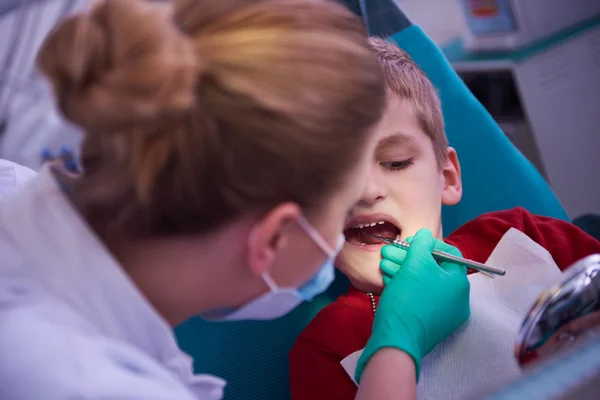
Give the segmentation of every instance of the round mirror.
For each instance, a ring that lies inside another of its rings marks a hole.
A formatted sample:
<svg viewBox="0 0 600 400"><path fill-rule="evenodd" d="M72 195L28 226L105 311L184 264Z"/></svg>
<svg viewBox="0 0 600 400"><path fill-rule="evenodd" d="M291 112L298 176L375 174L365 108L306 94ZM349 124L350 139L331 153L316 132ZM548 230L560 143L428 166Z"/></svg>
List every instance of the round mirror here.
<svg viewBox="0 0 600 400"><path fill-rule="evenodd" d="M563 281L559 284L542 293L526 317L518 334L515 349L515 356L521 366L527 366L586 340L593 336L600 336L600 255L592 255L577 262L565 271Z"/></svg>

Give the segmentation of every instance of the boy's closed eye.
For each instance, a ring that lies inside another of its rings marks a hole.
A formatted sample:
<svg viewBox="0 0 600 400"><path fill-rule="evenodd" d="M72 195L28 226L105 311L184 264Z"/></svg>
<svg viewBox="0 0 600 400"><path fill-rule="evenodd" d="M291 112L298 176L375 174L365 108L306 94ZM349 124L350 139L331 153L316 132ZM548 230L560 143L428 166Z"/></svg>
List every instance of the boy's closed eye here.
<svg viewBox="0 0 600 400"><path fill-rule="evenodd" d="M411 166L414 162L413 158L408 158L410 159L395 161L390 161L380 162L380 165L390 170L395 171L402 170L407 168Z"/></svg>

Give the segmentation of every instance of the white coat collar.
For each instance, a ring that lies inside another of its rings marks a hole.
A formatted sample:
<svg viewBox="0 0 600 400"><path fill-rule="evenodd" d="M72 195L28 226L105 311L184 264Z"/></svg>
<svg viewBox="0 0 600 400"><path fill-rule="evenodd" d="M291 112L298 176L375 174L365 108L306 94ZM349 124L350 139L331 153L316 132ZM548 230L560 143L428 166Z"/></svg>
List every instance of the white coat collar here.
<svg viewBox="0 0 600 400"><path fill-rule="evenodd" d="M201 386L207 384L220 387L221 391L225 384L222 379L206 376L196 376L192 374L191 359L178 348L171 328L141 294L117 262L79 216L60 188L49 166L45 166L38 175L21 190L5 200L0 208L0 227L5 227L7 237L25 258L25 265L32 269L31 273L40 279L41 284L55 296L68 304L93 325L94 329L109 337L126 341L148 354L174 372L188 384L194 385L194 379L199 378L197 383Z"/></svg>

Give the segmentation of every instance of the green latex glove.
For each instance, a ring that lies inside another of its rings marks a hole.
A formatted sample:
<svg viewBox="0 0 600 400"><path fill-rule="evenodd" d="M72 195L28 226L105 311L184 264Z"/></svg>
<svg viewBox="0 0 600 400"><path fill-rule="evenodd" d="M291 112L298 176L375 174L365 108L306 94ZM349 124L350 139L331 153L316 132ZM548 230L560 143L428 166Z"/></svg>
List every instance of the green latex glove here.
<svg viewBox="0 0 600 400"><path fill-rule="evenodd" d="M399 270L406 257L407 251L390 245L391 250L390 254L393 261L383 258L380 262L380 267L382 274L384 286L387 286ZM405 241L409 243L412 241L413 237L406 237ZM439 242L444 243L436 240L435 245ZM387 247L386 250L387 253ZM383 254L383 248L382 251Z"/></svg>
<svg viewBox="0 0 600 400"><path fill-rule="evenodd" d="M384 284L386 287L399 270L406 257L407 251L394 246L389 246L382 249L382 256L385 251L386 256L384 255L380 263L380 267L383 277ZM456 248L440 240L436 239L434 241L434 249L446 252L456 256L462 257L462 253ZM413 238L412 236L405 239L406 242L411 243Z"/></svg>
<svg viewBox="0 0 600 400"><path fill-rule="evenodd" d="M414 359L418 380L422 358L470 317L470 286L464 266L448 263L438 264L431 254L434 247L455 255L462 255L457 249L434 238L429 230L422 229L413 237L409 250L404 250L394 246L384 246L382 250L382 262L390 272L393 262L393 269L397 271L386 286L381 296L374 323L372 334L357 365L355 377L358 383L367 363L378 350L391 347L402 350Z"/></svg>

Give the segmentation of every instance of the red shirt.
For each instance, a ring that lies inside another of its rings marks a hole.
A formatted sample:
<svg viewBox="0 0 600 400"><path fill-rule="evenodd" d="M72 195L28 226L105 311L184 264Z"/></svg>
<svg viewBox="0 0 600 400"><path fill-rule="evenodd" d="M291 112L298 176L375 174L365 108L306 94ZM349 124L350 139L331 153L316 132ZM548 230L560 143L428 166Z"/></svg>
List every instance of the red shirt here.
<svg viewBox="0 0 600 400"><path fill-rule="evenodd" d="M354 352L364 348L370 336L374 318L370 296L352 287L348 293L341 296L333 303L325 307L309 324L300 335L290 354L290 374L292 398L296 400L313 400L354 399L357 391L356 386L340 364L343 359ZM481 262L485 262L499 241L510 228L517 228L550 252L560 269L563 270L575 262L591 254L600 253L600 242L568 222L534 215L520 207L511 210L488 213L462 226L445 240L460 250L465 258Z"/></svg>

